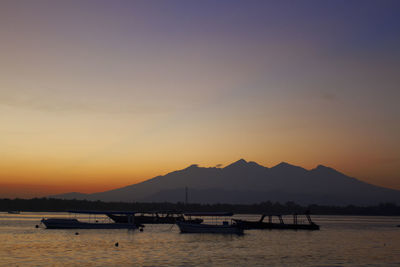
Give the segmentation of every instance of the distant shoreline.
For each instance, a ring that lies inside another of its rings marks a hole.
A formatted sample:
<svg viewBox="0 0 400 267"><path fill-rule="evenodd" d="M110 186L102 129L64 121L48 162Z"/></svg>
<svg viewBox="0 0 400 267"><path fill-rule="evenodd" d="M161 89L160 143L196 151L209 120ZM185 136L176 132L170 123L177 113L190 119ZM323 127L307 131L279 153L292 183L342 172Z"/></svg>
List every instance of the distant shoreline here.
<svg viewBox="0 0 400 267"><path fill-rule="evenodd" d="M32 212L65 212L69 210L107 210L112 211L123 210L136 211L140 212L145 211L174 211L179 212L192 211L230 211L237 214L269 214L273 215L280 214L302 214L308 211L314 215L345 215L368 216L400 216L400 206L393 203L383 203L373 206L357 206L351 205L345 206L309 205L305 206L299 205L293 202L287 202L283 204L269 201L255 204L186 204L181 202L175 203L164 202L162 203L138 203L110 202L79 200L67 200L47 198L34 198L32 199L0 199L0 211L7 212L11 211Z"/></svg>

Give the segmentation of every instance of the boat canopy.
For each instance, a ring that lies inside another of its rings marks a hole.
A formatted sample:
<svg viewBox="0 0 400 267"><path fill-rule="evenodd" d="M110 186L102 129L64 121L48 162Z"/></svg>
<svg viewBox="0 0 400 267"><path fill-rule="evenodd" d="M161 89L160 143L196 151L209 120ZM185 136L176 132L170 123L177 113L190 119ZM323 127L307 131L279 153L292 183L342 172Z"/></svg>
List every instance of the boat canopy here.
<svg viewBox="0 0 400 267"><path fill-rule="evenodd" d="M86 214L111 214L128 215L133 215L137 213L138 212L132 211L87 211L75 210L73 211L68 211L69 213Z"/></svg>
<svg viewBox="0 0 400 267"><path fill-rule="evenodd" d="M227 216L231 216L235 215L231 212L193 212L189 213L186 213L183 215L188 216L222 216L220 217Z"/></svg>

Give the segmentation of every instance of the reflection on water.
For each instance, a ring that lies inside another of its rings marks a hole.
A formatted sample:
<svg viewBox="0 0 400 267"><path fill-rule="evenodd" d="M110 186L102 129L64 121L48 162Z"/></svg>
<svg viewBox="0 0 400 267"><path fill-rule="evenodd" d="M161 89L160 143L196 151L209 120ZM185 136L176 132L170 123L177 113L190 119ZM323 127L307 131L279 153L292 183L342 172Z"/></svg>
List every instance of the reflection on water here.
<svg viewBox="0 0 400 267"><path fill-rule="evenodd" d="M71 265L94 266L158 266L163 265L196 266L200 265L271 266L285 265L290 266L352 265L356 266L369 264L373 265L400 266L400 228L394 226L400 223L400 218L392 217L321 216L313 216L313 220L322 227L320 231L263 230L253 230L245 231L245 235L181 234L176 226L168 225L147 225L144 232L128 230L48 230L41 228L36 229L35 225L40 223L41 217L69 217L65 213L22 213L18 215L0 213L0 266L66 266ZM119 247L114 246L118 241Z"/></svg>

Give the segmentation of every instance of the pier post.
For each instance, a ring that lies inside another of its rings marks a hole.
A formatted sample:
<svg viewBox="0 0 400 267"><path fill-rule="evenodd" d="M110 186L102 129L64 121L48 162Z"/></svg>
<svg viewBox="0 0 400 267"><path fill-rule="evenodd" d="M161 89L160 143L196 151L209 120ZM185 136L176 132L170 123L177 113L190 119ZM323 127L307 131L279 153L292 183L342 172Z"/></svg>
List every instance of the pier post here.
<svg viewBox="0 0 400 267"><path fill-rule="evenodd" d="M285 224L284 223L282 216L283 215L278 215L279 220L281 224Z"/></svg>

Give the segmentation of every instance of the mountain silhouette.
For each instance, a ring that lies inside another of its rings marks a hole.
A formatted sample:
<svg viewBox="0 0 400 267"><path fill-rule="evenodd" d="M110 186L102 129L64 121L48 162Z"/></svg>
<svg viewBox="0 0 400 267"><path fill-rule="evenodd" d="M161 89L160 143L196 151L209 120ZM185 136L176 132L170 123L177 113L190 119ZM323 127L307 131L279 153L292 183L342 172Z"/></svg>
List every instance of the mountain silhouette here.
<svg viewBox="0 0 400 267"><path fill-rule="evenodd" d="M51 198L133 202L176 202L185 200L185 187L189 188L189 203L238 203L249 204L267 201L277 201L282 202L293 201L300 204L352 205L372 205L384 202L400 203L400 191L376 186L361 181L343 174L331 168L320 165L313 169L309 170L283 162L271 168L264 167L254 162L249 162L241 159L223 168L211 167L207 168L196 165L192 165L184 169L172 172L162 176L158 176L143 182L104 192L90 194L72 193L50 196Z"/></svg>

